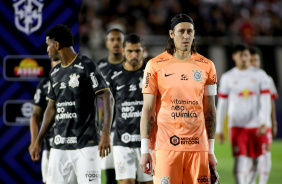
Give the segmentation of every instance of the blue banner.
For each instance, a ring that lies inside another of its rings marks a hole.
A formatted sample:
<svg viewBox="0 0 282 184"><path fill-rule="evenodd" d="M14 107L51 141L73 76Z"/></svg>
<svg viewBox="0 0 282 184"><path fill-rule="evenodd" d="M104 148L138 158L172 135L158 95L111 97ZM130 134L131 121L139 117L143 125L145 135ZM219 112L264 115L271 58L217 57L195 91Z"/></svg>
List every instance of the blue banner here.
<svg viewBox="0 0 282 184"><path fill-rule="evenodd" d="M81 0L6 0L0 2L0 14L1 18L0 25L0 71L1 75L0 82L0 87L1 91L0 96L0 183L15 184L21 183L22 184L26 183L31 184L42 183L40 162L35 163L31 161L28 149L30 143L29 120L32 110L31 104L35 91L35 89L40 79L48 76L50 69L50 61L47 55L45 32L52 27L58 24L64 24L71 28L74 35L75 41L74 49L78 52L78 28L79 26L78 19Z"/></svg>

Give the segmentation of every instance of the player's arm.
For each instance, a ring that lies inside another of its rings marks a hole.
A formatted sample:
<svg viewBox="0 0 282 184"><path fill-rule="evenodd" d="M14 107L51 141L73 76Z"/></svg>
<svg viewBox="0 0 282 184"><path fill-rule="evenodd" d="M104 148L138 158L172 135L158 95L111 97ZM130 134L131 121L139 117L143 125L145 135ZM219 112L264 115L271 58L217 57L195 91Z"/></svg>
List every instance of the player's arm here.
<svg viewBox="0 0 282 184"><path fill-rule="evenodd" d="M276 113L276 109L275 100L272 99L271 102L271 112L272 128L272 136L275 137L277 136L277 124Z"/></svg>
<svg viewBox="0 0 282 184"><path fill-rule="evenodd" d="M41 145L46 134L51 127L54 122L54 118L56 113L55 102L56 101L50 100L44 114L43 121L43 122L36 140L32 150L30 154L33 161L35 161L39 160L39 156L41 149Z"/></svg>
<svg viewBox="0 0 282 184"><path fill-rule="evenodd" d="M221 144L225 142L224 141L223 127L227 112L228 105L228 101L227 97L222 97L219 93L218 98L217 108L216 121L217 119L216 127L216 131L218 139Z"/></svg>
<svg viewBox="0 0 282 184"><path fill-rule="evenodd" d="M209 162L215 171L216 164L217 166L217 161L214 154L214 144L216 128L216 113L215 100L215 96L212 96L204 95L203 102L203 108L205 120L205 125L208 137L209 147Z"/></svg>
<svg viewBox="0 0 282 184"><path fill-rule="evenodd" d="M140 166L142 171L147 174L151 174L150 171L152 166L151 162L151 158L149 152L149 142L151 133L153 129L154 121L154 109L155 95L151 94L143 94L143 105L141 118L140 123L141 144L141 153ZM147 165L149 162L149 167L147 167Z"/></svg>
<svg viewBox="0 0 282 184"><path fill-rule="evenodd" d="M100 151L100 157L104 157L108 155L111 151L110 144L111 141L110 136L111 125L113 118L114 100L113 96L110 90L109 89L105 89L96 94L99 95L97 96L103 100L103 103L104 121L101 138L99 143L98 148Z"/></svg>
<svg viewBox="0 0 282 184"><path fill-rule="evenodd" d="M29 147L29 151L30 153L32 149L38 135L39 128L40 122L42 118L43 113L43 109L40 107L36 105L34 105L33 108L32 115L30 121L30 128L31 138L31 142Z"/></svg>

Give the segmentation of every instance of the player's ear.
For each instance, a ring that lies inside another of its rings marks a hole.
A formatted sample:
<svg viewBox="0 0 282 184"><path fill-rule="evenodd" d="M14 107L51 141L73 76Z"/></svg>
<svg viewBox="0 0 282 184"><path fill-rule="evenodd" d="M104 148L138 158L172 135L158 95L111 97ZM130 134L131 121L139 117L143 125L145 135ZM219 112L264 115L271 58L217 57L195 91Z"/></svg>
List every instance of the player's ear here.
<svg viewBox="0 0 282 184"><path fill-rule="evenodd" d="M54 44L56 50L59 50L63 47L58 43L60 42L55 41Z"/></svg>
<svg viewBox="0 0 282 184"><path fill-rule="evenodd" d="M170 38L174 39L174 37L173 30L169 30L169 34Z"/></svg>
<svg viewBox="0 0 282 184"><path fill-rule="evenodd" d="M125 55L125 51L123 46L121 49L122 54Z"/></svg>

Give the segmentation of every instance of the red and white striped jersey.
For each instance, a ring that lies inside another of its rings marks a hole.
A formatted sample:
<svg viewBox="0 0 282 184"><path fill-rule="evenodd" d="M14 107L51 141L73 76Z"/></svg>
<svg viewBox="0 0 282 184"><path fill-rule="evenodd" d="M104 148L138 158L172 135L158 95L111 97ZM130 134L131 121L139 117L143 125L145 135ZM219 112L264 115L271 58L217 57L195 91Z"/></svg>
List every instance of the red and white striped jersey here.
<svg viewBox="0 0 282 184"><path fill-rule="evenodd" d="M270 113L271 109L270 90L268 76L263 70L250 67L246 70L240 70L235 67L234 68L223 74L221 78L219 87L218 96L217 119L217 133L221 133L224 119L227 111L228 117L228 123L229 127L238 127L253 128L258 127L262 124L266 124L270 123Z"/></svg>

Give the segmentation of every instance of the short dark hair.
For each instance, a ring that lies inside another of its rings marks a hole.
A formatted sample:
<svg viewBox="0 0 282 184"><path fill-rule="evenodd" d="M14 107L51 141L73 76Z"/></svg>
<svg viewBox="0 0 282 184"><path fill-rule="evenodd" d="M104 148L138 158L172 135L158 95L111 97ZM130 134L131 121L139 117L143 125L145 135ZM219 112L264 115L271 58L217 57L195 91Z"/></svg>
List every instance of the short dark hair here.
<svg viewBox="0 0 282 184"><path fill-rule="evenodd" d="M134 44L141 43L142 47L143 46L141 37L139 35L132 33L128 34L125 38L123 43L123 47L127 46L126 45L126 42L133 43Z"/></svg>
<svg viewBox="0 0 282 184"><path fill-rule="evenodd" d="M241 52L245 50L249 50L249 48L244 44L238 44L234 46L232 52L232 54L234 54L238 52Z"/></svg>
<svg viewBox="0 0 282 184"><path fill-rule="evenodd" d="M49 36L50 39L53 39L63 46L65 47L69 47L74 45L74 37L70 29L65 25L56 25L47 31L45 35L47 36L45 37Z"/></svg>
<svg viewBox="0 0 282 184"><path fill-rule="evenodd" d="M258 48L256 47L252 47L248 50L250 50L250 54L252 55L256 54L260 55L260 52Z"/></svg>
<svg viewBox="0 0 282 184"><path fill-rule="evenodd" d="M167 41L167 45L165 50L170 54L173 55L175 53L176 49L174 44L174 40L173 39L169 37L169 39ZM193 21L192 18L187 15L183 13L179 13L181 14L178 14L171 19L171 23L172 23L178 19L185 18L187 18L191 20L192 21ZM197 51L197 46L194 38L191 46L191 51L192 53L196 53Z"/></svg>
<svg viewBox="0 0 282 184"><path fill-rule="evenodd" d="M124 36L125 34L126 33L122 30L118 28L110 28L112 29L108 29L106 33L107 36L110 32L114 31L117 31L123 34Z"/></svg>

